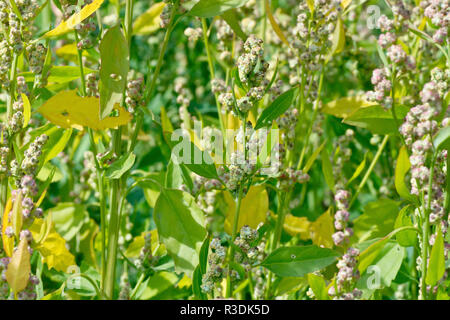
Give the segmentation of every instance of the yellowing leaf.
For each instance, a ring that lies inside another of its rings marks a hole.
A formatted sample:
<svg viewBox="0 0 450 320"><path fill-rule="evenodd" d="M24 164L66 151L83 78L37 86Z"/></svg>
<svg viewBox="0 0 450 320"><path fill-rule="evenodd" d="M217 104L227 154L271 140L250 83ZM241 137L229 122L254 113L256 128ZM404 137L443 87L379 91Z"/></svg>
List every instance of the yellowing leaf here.
<svg viewBox="0 0 450 320"><path fill-rule="evenodd" d="M255 229L260 223L265 221L268 210L268 195L264 186L260 185L256 186L252 186L245 197L241 201L238 225L238 232L242 226L247 225ZM230 193L227 190L224 194L224 199L228 206L225 223L225 231L230 234L232 233L236 204Z"/></svg>
<svg viewBox="0 0 450 320"><path fill-rule="evenodd" d="M289 234L293 236L299 235L302 240L306 240L309 239L310 233L309 228L310 230L311 222L305 217L297 217L290 214L288 214L285 218L284 224L283 226L285 231Z"/></svg>
<svg viewBox="0 0 450 320"><path fill-rule="evenodd" d="M159 2L154 4L145 12L138 17L133 24L133 33L137 35L147 35L152 33L160 28L160 16L165 6L165 2Z"/></svg>
<svg viewBox="0 0 450 320"><path fill-rule="evenodd" d="M17 250L13 254L10 262L8 265L6 272L6 279L13 292L17 293L23 290L27 285L29 280L31 268L30 261L30 254L28 248L28 242L24 237L20 242Z"/></svg>
<svg viewBox="0 0 450 320"><path fill-rule="evenodd" d="M22 93L21 95L23 103L23 110L24 108L23 115L24 118L23 123L23 128L25 128L28 124L30 120L31 116L31 106L28 97L24 94Z"/></svg>
<svg viewBox="0 0 450 320"><path fill-rule="evenodd" d="M15 200L14 201L12 212L11 221L12 219L12 225L14 232L15 235L19 235L22 228L23 221L22 208L22 194L23 193L19 192L18 193Z"/></svg>
<svg viewBox="0 0 450 320"><path fill-rule="evenodd" d="M66 247L66 242L56 231L52 223L50 229L51 230L46 231L47 234L35 248L37 250L40 252L43 258L43 262L47 264L49 269L53 268L58 271L66 272L70 266L76 265L74 256L70 253ZM32 226L29 228L34 238L39 238L40 236L42 225L47 222L42 219L35 219ZM45 219L51 219L49 216Z"/></svg>
<svg viewBox="0 0 450 320"><path fill-rule="evenodd" d="M78 12L74 14L68 19L66 21L62 21L57 27L51 30L44 34L42 38L47 38L59 36L64 34L74 29L74 27L90 16L100 7L104 0L94 0L93 2L85 6Z"/></svg>
<svg viewBox="0 0 450 320"><path fill-rule="evenodd" d="M2 233L3 247L8 257L11 257L13 252L14 246L14 237L8 237L5 232L7 227L11 226L12 228L12 222L10 218L9 220L9 212L11 211L12 207L12 202L11 198L9 198L6 205L5 210L3 214L2 225Z"/></svg>
<svg viewBox="0 0 450 320"><path fill-rule="evenodd" d="M334 232L333 219L331 215L331 209L328 209L325 213L320 216L317 220L311 223L310 229L311 233L310 232L311 238L314 244L328 248L332 248L334 244L332 239L332 235Z"/></svg>
<svg viewBox="0 0 450 320"><path fill-rule="evenodd" d="M342 0L341 2L341 6L344 10L345 9L351 4L352 0Z"/></svg>
<svg viewBox="0 0 450 320"><path fill-rule="evenodd" d="M100 121L99 110L99 99L95 97L81 97L76 94L76 90L71 91L64 91L60 92L45 102L38 110L45 118L54 124L64 128L75 128L81 130L85 127L88 127L95 130L103 130L109 128L114 128L127 123L132 119L132 115L122 107L115 106L119 115L114 117L108 117Z"/></svg>
<svg viewBox="0 0 450 320"><path fill-rule="evenodd" d="M342 52L345 46L345 30L343 22L341 18L339 18L336 25L332 38L332 44L331 55Z"/></svg>
<svg viewBox="0 0 450 320"><path fill-rule="evenodd" d="M135 258L139 256L142 248L144 247L145 241L145 235L149 233L151 234L151 249L153 254L161 256L165 254L166 250L164 244L160 244L158 237L158 233L156 229L155 229L148 232L144 232L140 235L134 238L132 242L128 247L124 254L128 258ZM158 250L155 252L153 251Z"/></svg>
<svg viewBox="0 0 450 320"><path fill-rule="evenodd" d="M289 42L282 31L275 19L271 11L269 0L265 0L265 8L267 16L271 24L273 29L281 41L287 45L287 46L291 47Z"/></svg>
<svg viewBox="0 0 450 320"><path fill-rule="evenodd" d="M323 106L321 110L322 112L333 115L340 118L345 118L357 110L361 108L372 106L377 104L366 100L363 96L355 96L353 97L346 97L335 100L330 102Z"/></svg>
<svg viewBox="0 0 450 320"><path fill-rule="evenodd" d="M180 288L188 287L192 285L192 279L190 278L185 274L184 274L183 278L178 282L177 287Z"/></svg>

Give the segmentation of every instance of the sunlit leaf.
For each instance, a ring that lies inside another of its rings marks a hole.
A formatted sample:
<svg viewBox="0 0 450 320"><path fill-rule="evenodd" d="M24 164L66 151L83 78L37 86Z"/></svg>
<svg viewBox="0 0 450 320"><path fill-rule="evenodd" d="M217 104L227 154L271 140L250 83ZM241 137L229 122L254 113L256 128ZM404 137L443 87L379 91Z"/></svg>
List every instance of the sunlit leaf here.
<svg viewBox="0 0 450 320"><path fill-rule="evenodd" d="M47 38L56 37L64 34L74 29L76 25L77 25L90 16L101 6L104 0L93 0L91 3L85 6L78 12L74 14L68 19L62 22L55 28L44 34L42 38Z"/></svg>
<svg viewBox="0 0 450 320"><path fill-rule="evenodd" d="M137 35L146 35L150 34L154 32L160 28L160 20L161 22L160 16L166 4L163 2L159 2L154 4L146 11L136 18L133 24L133 33Z"/></svg>
<svg viewBox="0 0 450 320"><path fill-rule="evenodd" d="M72 255L66 247L66 241L58 234L53 226L52 226L44 239L37 245L35 249L41 253L44 264L45 262L50 270L53 268L58 271L67 272L69 267L76 265L74 256ZM29 228L34 238L38 237L41 230L42 224L46 223L44 219L35 219L32 226ZM49 217L44 218L49 220Z"/></svg>
<svg viewBox="0 0 450 320"><path fill-rule="evenodd" d="M268 210L268 206L269 204L267 191L263 185L259 185L250 187L249 191L241 201L240 211L238 225L238 232L245 224L255 229L260 223L265 221ZM231 235L234 222L234 217L236 209L236 204L230 193L227 190L224 194L224 199L228 206L225 221L225 231Z"/></svg>
<svg viewBox="0 0 450 320"><path fill-rule="evenodd" d="M19 243L17 250L13 254L7 268L6 273L6 279L13 292L17 293L25 289L28 283L30 276L31 269L30 260L30 255L28 247L28 241L24 237Z"/></svg>
<svg viewBox="0 0 450 320"><path fill-rule="evenodd" d="M99 112L99 99L95 97L81 97L76 94L76 90L64 91L60 92L45 102L38 110L45 118L54 124L64 128L75 128L81 130L85 127L88 127L95 130L103 130L109 128L114 128L127 123L132 119L132 115L122 107L115 107L119 115L112 117L107 117L100 121Z"/></svg>

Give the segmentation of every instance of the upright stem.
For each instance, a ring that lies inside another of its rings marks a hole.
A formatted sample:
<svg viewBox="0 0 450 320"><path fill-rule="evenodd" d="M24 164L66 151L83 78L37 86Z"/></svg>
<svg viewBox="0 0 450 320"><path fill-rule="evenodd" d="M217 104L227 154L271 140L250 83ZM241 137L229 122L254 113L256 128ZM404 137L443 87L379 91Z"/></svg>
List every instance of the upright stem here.
<svg viewBox="0 0 450 320"><path fill-rule="evenodd" d="M421 268L422 273L420 281L421 283L421 293L420 297L423 301L427 299L426 281L428 256L429 248L429 234L430 230L429 219L431 208L432 188L435 164L436 156L435 154L432 158L428 187L427 203L423 202L423 224L422 237ZM423 201L425 198L423 196Z"/></svg>
<svg viewBox="0 0 450 320"><path fill-rule="evenodd" d="M164 57L170 37L171 33L173 30L175 22L175 17L178 7L178 1L173 6L171 11L169 23L166 31L157 62L150 85L145 95L145 104L147 104L150 100L154 90L155 90L156 84L160 71L163 61Z"/></svg>
<svg viewBox="0 0 450 320"><path fill-rule="evenodd" d="M210 74L211 80L212 82L215 78L215 74L213 61L209 46L208 31L206 20L205 18L202 18L202 25L204 42L207 55ZM220 104L218 100L218 93L215 93L215 99L218 115L218 117L223 137L225 137L224 125L222 117L221 108Z"/></svg>
<svg viewBox="0 0 450 320"><path fill-rule="evenodd" d="M378 149L376 154L369 167L363 178L356 191L349 205L349 208L353 205L362 189L365 185L376 164L378 161L386 145L390 135L386 135L383 140Z"/></svg>
<svg viewBox="0 0 450 320"><path fill-rule="evenodd" d="M126 175L119 179L113 179L111 182L108 233L107 255L106 262L106 274L104 280L104 288L106 296L112 299L114 295L114 291L116 276L116 270L118 246L118 241L120 230L120 219L123 200L126 195L122 194L122 186L125 180ZM133 0L126 0L126 12L124 21L125 29L125 35L130 53L130 49L132 30L131 24L133 11ZM122 127L117 128L119 129L113 131L112 146L112 152L116 157L120 157L122 150ZM124 91L122 105L125 105L125 95L126 85Z"/></svg>
<svg viewBox="0 0 450 320"><path fill-rule="evenodd" d="M243 190L244 188L242 184L239 188L238 195L236 200L236 204L234 216L232 233L231 244L233 244L236 238L238 230L239 218L241 203L242 202ZM230 266L231 264L234 260L234 249L233 245L230 245L229 254L229 268L227 276L227 281L226 292L225 296L228 298L231 297L232 292L232 288L230 272Z"/></svg>

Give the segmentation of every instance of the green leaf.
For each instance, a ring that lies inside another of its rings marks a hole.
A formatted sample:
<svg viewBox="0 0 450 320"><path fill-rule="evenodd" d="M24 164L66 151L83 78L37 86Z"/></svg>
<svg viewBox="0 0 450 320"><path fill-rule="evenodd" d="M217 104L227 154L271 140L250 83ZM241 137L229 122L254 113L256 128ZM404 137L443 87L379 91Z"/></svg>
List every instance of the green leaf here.
<svg viewBox="0 0 450 320"><path fill-rule="evenodd" d="M301 277L306 274L323 269L333 263L340 254L335 251L327 248L323 248L313 245L306 245L308 246L296 247L281 247L272 252L261 264L261 265L280 276L287 277Z"/></svg>
<svg viewBox="0 0 450 320"><path fill-rule="evenodd" d="M247 38L247 36L241 27L238 18L238 14L235 8L230 10L226 11L221 15L222 17L235 33L238 37L240 37L244 42Z"/></svg>
<svg viewBox="0 0 450 320"><path fill-rule="evenodd" d="M450 126L442 128L441 128L436 135L433 141L433 144L436 150L441 150L443 149L450 150Z"/></svg>
<svg viewBox="0 0 450 320"><path fill-rule="evenodd" d="M354 234L358 237L359 241L364 241L370 239L384 236L393 230L396 217L399 211L399 203L389 199L381 199L368 203L364 208L364 213L354 220Z"/></svg>
<svg viewBox="0 0 450 320"><path fill-rule="evenodd" d="M332 167L328 153L325 147L321 152L322 167L322 171L324 175L325 180L328 186L333 192L334 194L335 190L335 181L333 173Z"/></svg>
<svg viewBox="0 0 450 320"><path fill-rule="evenodd" d="M320 276L311 273L309 274L308 275L308 282L313 292L316 299L317 300L330 300L329 296L328 296L326 284L324 278Z"/></svg>
<svg viewBox="0 0 450 320"><path fill-rule="evenodd" d="M219 179L213 160L209 154L199 149L195 144L190 141L186 141L183 138L180 143L172 146L172 160L176 159L175 163L182 165L186 167L191 171L203 177L211 179Z"/></svg>
<svg viewBox="0 0 450 320"><path fill-rule="evenodd" d="M371 294L377 289L381 289L383 287L390 287L392 282L396 277L405 256L405 249L395 242L387 242L383 248L378 253L374 260L371 262L370 267L367 271L363 273L356 286L363 291L363 299L368 299ZM373 284L373 288L369 286Z"/></svg>
<svg viewBox="0 0 450 320"><path fill-rule="evenodd" d="M367 101L364 96L355 96L353 97L346 97L337 99L326 104L322 107L321 111L327 114L330 114L339 118L344 118L355 112L356 110L370 106L377 105Z"/></svg>
<svg viewBox="0 0 450 320"><path fill-rule="evenodd" d="M84 205L80 204L70 203L58 203L57 206L48 210L47 213L52 215L52 220L54 224L56 230L66 241L70 241L72 239L78 234L82 227L88 215Z"/></svg>
<svg viewBox="0 0 450 320"><path fill-rule="evenodd" d="M166 189L162 189L161 193L156 203L154 210L154 217L160 239L165 245L168 253L174 261L177 272L184 272L191 278L195 268L199 263L199 256L201 247L206 235L205 222L204 214L197 204L194 198L189 194L180 190Z"/></svg>
<svg viewBox="0 0 450 320"><path fill-rule="evenodd" d="M56 157L59 153L63 151L71 137L72 133L72 129L66 129L57 127L52 125L49 129L43 132L49 137L48 141L44 145L42 149L42 154L41 161L43 165L52 159Z"/></svg>
<svg viewBox="0 0 450 320"><path fill-rule="evenodd" d="M425 281L427 285L434 286L443 276L445 272L445 264L444 245L444 241L440 224L438 224L437 231L437 235L433 246L431 250L430 257L428 265L426 277Z"/></svg>
<svg viewBox="0 0 450 320"><path fill-rule="evenodd" d="M120 28L120 24L107 30L100 43L101 64L100 69L100 119L103 119L109 116L116 104L120 104L122 102L123 94L127 80L127 76L129 68L129 59L128 44Z"/></svg>
<svg viewBox="0 0 450 320"><path fill-rule="evenodd" d="M342 52L345 46L345 30L343 22L341 18L339 16L332 38L332 42L331 53L330 57L335 54Z"/></svg>
<svg viewBox="0 0 450 320"><path fill-rule="evenodd" d="M125 154L120 157L109 166L106 171L106 177L110 179L120 179L127 171L131 169L134 164L136 157L134 153L127 153L129 154Z"/></svg>
<svg viewBox="0 0 450 320"><path fill-rule="evenodd" d="M414 226L411 218L407 215L415 209L409 205L407 205L401 209L398 215L394 225L395 229L407 226ZM406 230L398 233L396 235L397 242L404 247L413 246L417 243L417 238L415 232L410 230Z"/></svg>
<svg viewBox="0 0 450 320"><path fill-rule="evenodd" d="M405 181L405 177L411 166L406 148L404 145L400 150L397 158L397 162L395 170L395 187L399 195L403 198L407 200L412 202L416 202L416 197L411 194L408 187L406 185Z"/></svg>
<svg viewBox="0 0 450 320"><path fill-rule="evenodd" d="M311 156L307 161L302 171L305 173L307 173L310 169L314 163L318 156L320 154L326 143L326 141L324 141L314 152Z"/></svg>
<svg viewBox="0 0 450 320"><path fill-rule="evenodd" d="M198 297L203 300L207 299L207 296L201 291L202 277L205 274L207 270L207 263L209 248L210 241L210 237L207 237L204 241L200 250L199 263L194 272L193 277L193 293Z"/></svg>
<svg viewBox="0 0 450 320"><path fill-rule="evenodd" d="M356 109L353 113L344 118L343 122L347 124L367 129L368 130L375 134L380 134L384 135L398 132L397 124L396 123L391 112L384 110L381 106L377 105ZM396 114L399 119L403 119L406 115L410 108L403 106L396 106Z"/></svg>
<svg viewBox="0 0 450 320"><path fill-rule="evenodd" d="M361 174L365 167L366 166L367 156L368 153L365 153L363 161L360 164L355 171L351 178L348 180L347 185L348 186L353 181Z"/></svg>
<svg viewBox="0 0 450 320"><path fill-rule="evenodd" d="M381 251L393 236L400 232L402 232L406 229L411 227L403 227L393 231L386 236L372 243L366 248L362 251L359 257L358 269L361 274L369 267L378 256Z"/></svg>
<svg viewBox="0 0 450 320"><path fill-rule="evenodd" d="M247 0L201 0L196 4L194 5L190 11L190 14L199 17L208 18L221 15L225 12L229 10L235 8L239 8L249 1Z"/></svg>
<svg viewBox="0 0 450 320"><path fill-rule="evenodd" d="M297 94L298 90L297 88L292 88L282 94L273 101L267 108L263 110L257 121L255 126L255 130L259 129L263 127L270 126L272 122L287 111L292 104Z"/></svg>

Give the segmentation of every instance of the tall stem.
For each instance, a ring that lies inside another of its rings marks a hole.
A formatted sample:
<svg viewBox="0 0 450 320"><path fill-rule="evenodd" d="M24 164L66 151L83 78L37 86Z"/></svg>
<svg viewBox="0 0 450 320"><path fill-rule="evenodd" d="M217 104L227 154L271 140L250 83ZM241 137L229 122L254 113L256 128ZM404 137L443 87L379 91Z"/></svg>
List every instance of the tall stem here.
<svg viewBox="0 0 450 320"><path fill-rule="evenodd" d="M211 80L212 82L215 78L215 75L214 66L211 53L210 51L208 35L208 30L205 17L201 19L202 22L203 36L205 47L207 55L210 74ZM215 99L218 115L218 117L223 137L225 137L224 125L222 117L221 108L220 104L218 100L218 93L215 93Z"/></svg>
<svg viewBox="0 0 450 320"><path fill-rule="evenodd" d="M363 178L356 191L349 205L349 208L353 205L362 189L365 185L376 164L378 161L388 141L390 135L386 135L383 140L378 149L376 154L369 167Z"/></svg>
<svg viewBox="0 0 450 320"><path fill-rule="evenodd" d="M170 36L175 24L175 17L178 7L178 1L173 6L171 11L169 23L166 31L157 62L150 85L145 95L145 104L147 104L150 100L154 90L155 90L156 84L160 71L163 61L166 50L169 42Z"/></svg>
<svg viewBox="0 0 450 320"><path fill-rule="evenodd" d="M432 192L432 188L434 172L436 156L436 153L432 158L431 166L428 185L427 200L426 205L424 200L423 203L423 218L422 225L423 223L422 237L421 268L422 273L420 281L421 287L421 293L420 297L423 301L427 299L426 281L428 256L429 248L429 234L430 230L429 217L431 209ZM423 196L423 201L425 198Z"/></svg>
<svg viewBox="0 0 450 320"><path fill-rule="evenodd" d="M122 209L122 205L125 195L122 194L123 185L126 178L126 175L119 179L113 179L111 182L108 233L107 255L106 262L106 274L104 280L104 288L106 296L112 299L114 295L114 291L116 276L116 270L118 247L118 241L120 230L120 218ZM127 41L129 52L130 52L131 37L132 33L132 28L131 24L133 12L133 0L126 0L125 17L124 21L125 29L125 36ZM122 150L122 127L117 128L119 129L113 131L112 146L112 152L116 157L120 157ZM125 97L126 85L124 89L122 105L125 105Z"/></svg>
<svg viewBox="0 0 450 320"><path fill-rule="evenodd" d="M13 108L13 104L15 100L17 69L18 59L19 55L16 53L14 53L11 67L10 72L10 81L9 94L7 100L7 113L6 122L12 117ZM2 217L6 206L8 191L8 179L7 175L4 175L0 182L0 217ZM8 156L7 162L8 164L10 160L10 156ZM9 146L11 150L11 142L9 142Z"/></svg>

